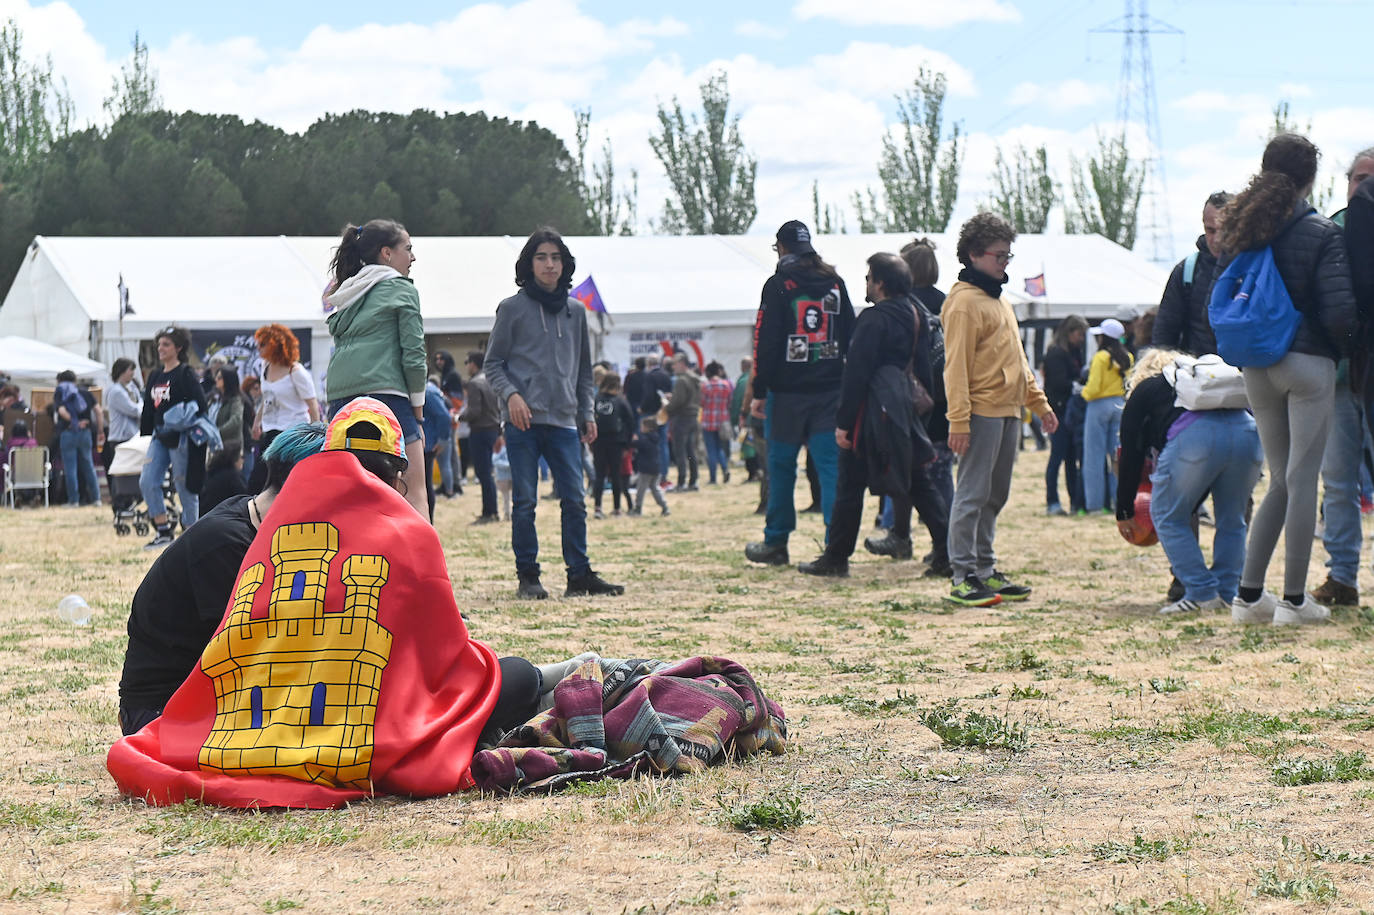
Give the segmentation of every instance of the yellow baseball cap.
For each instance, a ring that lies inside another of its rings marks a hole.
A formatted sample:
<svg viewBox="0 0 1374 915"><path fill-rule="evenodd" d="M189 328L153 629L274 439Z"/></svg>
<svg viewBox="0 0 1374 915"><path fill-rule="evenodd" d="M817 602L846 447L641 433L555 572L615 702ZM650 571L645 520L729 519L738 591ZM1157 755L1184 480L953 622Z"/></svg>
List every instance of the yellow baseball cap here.
<svg viewBox="0 0 1374 915"><path fill-rule="evenodd" d="M353 399L337 412L328 426L322 450L373 451L399 458L403 462L407 461L403 434L399 423L391 409L377 399L363 396ZM376 429L377 436L360 435L354 427L359 424L366 424Z"/></svg>

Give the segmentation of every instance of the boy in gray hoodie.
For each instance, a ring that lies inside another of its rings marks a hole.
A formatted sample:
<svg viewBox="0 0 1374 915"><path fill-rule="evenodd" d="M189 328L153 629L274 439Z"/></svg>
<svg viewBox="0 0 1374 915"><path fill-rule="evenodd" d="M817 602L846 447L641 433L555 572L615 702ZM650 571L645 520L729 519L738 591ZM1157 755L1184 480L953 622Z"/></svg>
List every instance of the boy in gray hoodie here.
<svg viewBox="0 0 1374 915"><path fill-rule="evenodd" d="M521 598L542 599L548 596L541 583L535 514L540 456L548 463L560 501L562 548L568 580L565 596L623 594L623 586L607 583L591 569L586 547L586 513L582 467L582 442L592 443L596 438L589 339L584 306L568 295L576 262L559 234L549 227L532 233L516 261L516 282L521 290L498 305L485 359L486 378L500 403L513 489L512 541Z"/></svg>

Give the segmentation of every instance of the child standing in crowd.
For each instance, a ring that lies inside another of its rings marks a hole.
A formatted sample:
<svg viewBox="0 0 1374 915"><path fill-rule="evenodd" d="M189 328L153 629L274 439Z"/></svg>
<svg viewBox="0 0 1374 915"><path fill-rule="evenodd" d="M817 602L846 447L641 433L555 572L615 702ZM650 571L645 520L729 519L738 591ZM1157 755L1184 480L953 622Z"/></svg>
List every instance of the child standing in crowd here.
<svg viewBox="0 0 1374 915"><path fill-rule="evenodd" d="M1120 419L1124 404L1125 378L1134 361L1123 343L1127 332L1117 319L1106 319L1091 331L1097 338L1099 349L1091 358L1088 379L1081 396L1086 403L1083 469L1084 504L1088 512L1110 511L1109 494L1116 489L1115 474L1110 470L1119 442Z"/></svg>
<svg viewBox="0 0 1374 915"><path fill-rule="evenodd" d="M628 403L622 395L620 376L611 370L601 375L594 404L597 437L591 446L593 458L593 490L595 510L594 518L603 519L602 499L606 481L610 480L613 493L613 515L620 516L622 495L630 508L628 495L625 491L625 479L621 472L623 453L633 440L634 418Z"/></svg>
<svg viewBox="0 0 1374 915"><path fill-rule="evenodd" d="M655 416L649 415L641 420L640 430L634 441L635 454L634 461L634 469L637 475L636 496L630 515L641 515L646 491L651 493L660 507L662 516L670 516L670 509L656 481L661 471L660 458L660 434Z"/></svg>

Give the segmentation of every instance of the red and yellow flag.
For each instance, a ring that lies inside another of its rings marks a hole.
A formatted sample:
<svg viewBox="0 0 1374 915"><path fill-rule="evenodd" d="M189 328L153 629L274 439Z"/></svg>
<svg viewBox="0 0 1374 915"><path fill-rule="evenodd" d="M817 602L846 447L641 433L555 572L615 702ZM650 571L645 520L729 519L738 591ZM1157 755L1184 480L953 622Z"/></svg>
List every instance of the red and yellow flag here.
<svg viewBox="0 0 1374 915"><path fill-rule="evenodd" d="M298 464L273 504L243 562L224 618L197 666L167 704L162 717L111 747L106 764L122 792L161 805L193 800L233 807L332 807L378 794L435 796L472 785L469 769L476 742L495 704L500 685L499 667L491 648L469 637L457 607L437 534L398 493L364 470L351 453L325 452Z"/></svg>

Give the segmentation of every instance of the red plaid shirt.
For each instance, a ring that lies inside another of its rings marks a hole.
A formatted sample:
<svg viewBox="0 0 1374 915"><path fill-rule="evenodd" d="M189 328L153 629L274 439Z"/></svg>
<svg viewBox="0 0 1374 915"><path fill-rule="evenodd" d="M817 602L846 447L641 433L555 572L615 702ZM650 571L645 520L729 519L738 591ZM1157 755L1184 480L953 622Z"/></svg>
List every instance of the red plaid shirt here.
<svg viewBox="0 0 1374 915"><path fill-rule="evenodd" d="M701 426L704 430L715 431L728 424L730 417L730 404L733 392L733 384L726 378L713 378L703 381L701 393Z"/></svg>

